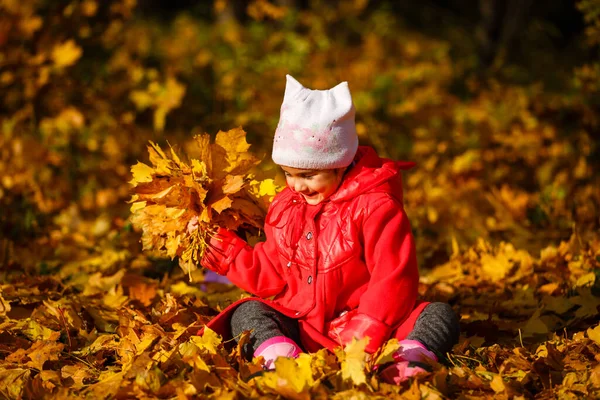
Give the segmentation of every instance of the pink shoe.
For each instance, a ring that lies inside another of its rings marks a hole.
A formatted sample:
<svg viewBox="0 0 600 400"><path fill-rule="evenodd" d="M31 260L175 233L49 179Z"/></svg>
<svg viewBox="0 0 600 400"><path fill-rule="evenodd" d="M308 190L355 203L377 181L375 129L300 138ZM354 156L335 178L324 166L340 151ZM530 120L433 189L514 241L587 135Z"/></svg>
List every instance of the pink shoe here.
<svg viewBox="0 0 600 400"><path fill-rule="evenodd" d="M257 348L254 354L254 357L262 356L264 360L263 368L271 370L275 368L274 361L279 357L287 357L296 358L301 352L300 347L292 340L284 336L276 336L265 341Z"/></svg>
<svg viewBox="0 0 600 400"><path fill-rule="evenodd" d="M431 362L437 361L437 357L421 343L415 340L403 340L399 342L401 347L393 354L395 363L384 368L380 373L381 378L384 382L397 385L411 377L428 372L426 369Z"/></svg>

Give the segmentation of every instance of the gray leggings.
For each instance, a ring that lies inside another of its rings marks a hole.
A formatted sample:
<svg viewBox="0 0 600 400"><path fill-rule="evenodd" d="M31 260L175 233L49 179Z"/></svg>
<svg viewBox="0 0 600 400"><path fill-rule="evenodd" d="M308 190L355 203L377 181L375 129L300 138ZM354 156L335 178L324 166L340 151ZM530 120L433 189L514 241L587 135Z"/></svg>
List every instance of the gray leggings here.
<svg viewBox="0 0 600 400"><path fill-rule="evenodd" d="M236 308L231 318L231 325L232 333L236 341L241 333L247 330L251 331L249 343L245 344L244 350L246 357L251 358L255 351L264 341L277 336L285 336L293 340L300 345L299 330L297 320L288 317L259 301L247 301ZM406 339L417 340L424 344L427 348L435 353L439 358L443 358L458 341L460 330L458 317L447 303L435 302L426 306L418 318L412 331Z"/></svg>

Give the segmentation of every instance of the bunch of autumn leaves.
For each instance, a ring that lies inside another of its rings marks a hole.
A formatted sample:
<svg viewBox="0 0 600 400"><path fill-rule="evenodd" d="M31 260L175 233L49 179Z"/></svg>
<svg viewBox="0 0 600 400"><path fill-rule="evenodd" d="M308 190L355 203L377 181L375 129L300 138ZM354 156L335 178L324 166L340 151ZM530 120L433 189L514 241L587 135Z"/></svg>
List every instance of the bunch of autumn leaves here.
<svg viewBox="0 0 600 400"><path fill-rule="evenodd" d="M252 171L261 161L248 151L250 146L246 141L246 134L240 127L226 132L220 131L212 144L208 134L195 136L198 159L193 158L187 163L180 158L172 147L166 152L152 141L148 147L150 165L139 162L131 168L133 178L131 182L134 192L131 199L131 221L134 227L141 230L143 249L173 258L178 257L181 268L191 277L206 249L210 238L219 226L232 230L244 229L248 235L257 236L262 228L268 204L277 191L277 187L272 179L257 180ZM188 225L197 223L198 229L188 229Z"/></svg>

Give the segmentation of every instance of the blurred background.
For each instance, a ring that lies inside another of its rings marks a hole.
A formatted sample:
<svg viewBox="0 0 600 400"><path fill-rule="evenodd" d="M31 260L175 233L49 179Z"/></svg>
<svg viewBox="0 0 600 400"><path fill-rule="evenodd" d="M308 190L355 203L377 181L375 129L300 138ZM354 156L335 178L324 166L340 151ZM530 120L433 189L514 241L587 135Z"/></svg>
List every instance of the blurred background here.
<svg viewBox="0 0 600 400"><path fill-rule="evenodd" d="M0 260L4 277L11 273L46 274L58 271L68 277L75 262L89 269L141 263L139 237L129 224L130 165L147 161L147 140L172 145L185 153L193 146L192 135L244 127L253 152L266 160L261 167L268 176L278 172L268 160L287 73L292 75L309 88L324 89L348 80L354 98L361 144L373 146L382 156L415 161L418 166L404 175L406 208L416 235L421 268L436 266L482 239L492 243L507 242L533 253L573 236L596 243L600 224L600 2L596 0L543 2L530 0L319 1L315 0L181 1L137 0L0 0Z"/></svg>

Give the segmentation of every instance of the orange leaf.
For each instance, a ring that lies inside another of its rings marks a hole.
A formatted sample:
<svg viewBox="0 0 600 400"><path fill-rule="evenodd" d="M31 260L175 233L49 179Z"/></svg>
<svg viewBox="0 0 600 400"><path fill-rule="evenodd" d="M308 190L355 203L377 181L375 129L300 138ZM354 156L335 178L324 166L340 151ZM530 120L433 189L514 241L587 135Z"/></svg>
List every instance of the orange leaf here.
<svg viewBox="0 0 600 400"><path fill-rule="evenodd" d="M129 295L131 299L139 300L146 307L152 304L153 299L157 296L156 284L148 284L143 282L139 282L134 285L129 287Z"/></svg>
<svg viewBox="0 0 600 400"><path fill-rule="evenodd" d="M224 183L222 189L224 194L233 194L239 192L243 186L245 182L243 176L239 175L227 175Z"/></svg>
<svg viewBox="0 0 600 400"><path fill-rule="evenodd" d="M221 199L213 203L211 206L216 212L220 213L226 209L230 208L232 204L232 199L226 196Z"/></svg>
<svg viewBox="0 0 600 400"><path fill-rule="evenodd" d="M31 347L28 351L28 356L31 361L27 362L26 365L35 368L40 371L43 370L43 365L46 361L51 360L58 360L61 352L65 345L61 343L52 341L36 341Z"/></svg>

